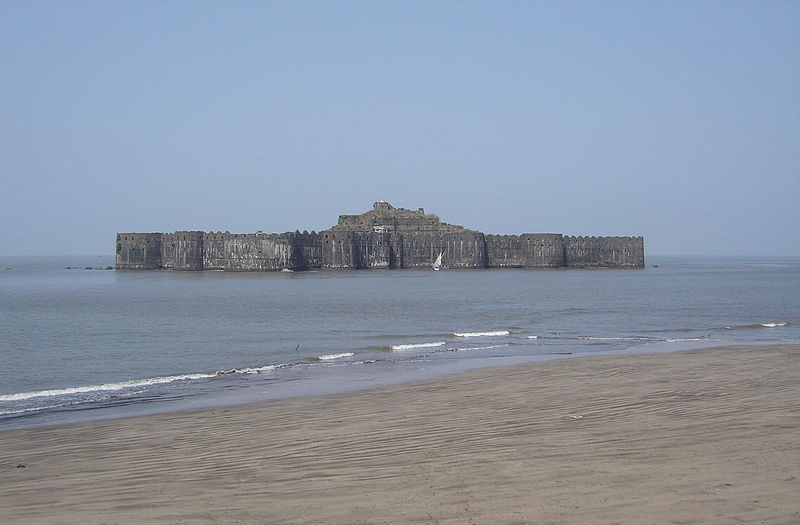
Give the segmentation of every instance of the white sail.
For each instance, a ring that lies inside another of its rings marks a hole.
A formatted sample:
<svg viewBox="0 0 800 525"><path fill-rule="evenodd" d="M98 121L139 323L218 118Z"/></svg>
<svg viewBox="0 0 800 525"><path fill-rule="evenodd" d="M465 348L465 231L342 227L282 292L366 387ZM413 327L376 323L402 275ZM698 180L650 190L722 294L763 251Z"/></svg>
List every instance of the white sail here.
<svg viewBox="0 0 800 525"><path fill-rule="evenodd" d="M441 270L443 267L442 260L443 256L443 252L440 252L438 256L434 262L432 266L435 271Z"/></svg>

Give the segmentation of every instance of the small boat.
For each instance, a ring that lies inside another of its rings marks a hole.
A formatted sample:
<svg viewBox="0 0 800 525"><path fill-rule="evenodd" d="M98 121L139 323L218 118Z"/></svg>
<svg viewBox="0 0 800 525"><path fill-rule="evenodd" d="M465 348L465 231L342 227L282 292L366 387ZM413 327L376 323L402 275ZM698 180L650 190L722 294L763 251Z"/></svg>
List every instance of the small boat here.
<svg viewBox="0 0 800 525"><path fill-rule="evenodd" d="M443 252L440 252L433 264L432 267L434 271L439 271L445 268L443 265L442 260L443 256Z"/></svg>

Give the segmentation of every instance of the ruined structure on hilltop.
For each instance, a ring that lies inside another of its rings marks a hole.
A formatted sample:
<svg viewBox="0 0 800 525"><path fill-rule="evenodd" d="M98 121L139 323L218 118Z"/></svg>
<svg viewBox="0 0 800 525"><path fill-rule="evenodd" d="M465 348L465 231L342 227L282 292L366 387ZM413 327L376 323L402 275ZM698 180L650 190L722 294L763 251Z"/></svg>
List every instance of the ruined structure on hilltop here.
<svg viewBox="0 0 800 525"><path fill-rule="evenodd" d="M443 253L444 264L449 268L475 269L482 268L536 268L581 267L644 268L644 243L642 237L574 237L548 233L529 233L518 235L492 235L441 222L438 216L418 210L395 208L385 201L377 201L370 211L357 215L340 215L337 225L320 232L230 234L226 232L180 231L172 233L118 233L116 237L116 269L151 269L252 271L305 270L327 268L429 268L439 253Z"/></svg>

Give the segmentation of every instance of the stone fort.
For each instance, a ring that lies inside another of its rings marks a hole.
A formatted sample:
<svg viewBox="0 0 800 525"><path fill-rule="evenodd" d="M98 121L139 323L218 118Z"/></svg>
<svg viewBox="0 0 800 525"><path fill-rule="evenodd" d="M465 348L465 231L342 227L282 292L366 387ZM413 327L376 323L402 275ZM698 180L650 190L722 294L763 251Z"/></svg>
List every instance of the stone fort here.
<svg viewBox="0 0 800 525"><path fill-rule="evenodd" d="M232 234L228 232L179 231L172 233L118 233L116 237L116 269L137 270L165 269L178 270L273 271L283 270L428 268L441 251L446 267L456 269L595 267L620 268L644 268L644 237L590 237L545 233L527 233L519 235L493 235L442 222L437 215L427 213L421 208L414 210L396 208L384 201L377 201L370 211L356 215L340 215L337 225L320 232L305 232Z"/></svg>

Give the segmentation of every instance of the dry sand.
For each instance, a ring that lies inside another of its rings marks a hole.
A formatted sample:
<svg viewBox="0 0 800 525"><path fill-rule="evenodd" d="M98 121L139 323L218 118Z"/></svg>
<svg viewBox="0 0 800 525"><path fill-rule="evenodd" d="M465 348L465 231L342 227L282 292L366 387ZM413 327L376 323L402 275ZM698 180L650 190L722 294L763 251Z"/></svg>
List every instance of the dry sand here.
<svg viewBox="0 0 800 525"><path fill-rule="evenodd" d="M800 346L718 349L665 354L586 358L479 371L352 394L35 429L0 432L0 523L266 523L310 523L573 524L730 523L800 524Z"/></svg>

